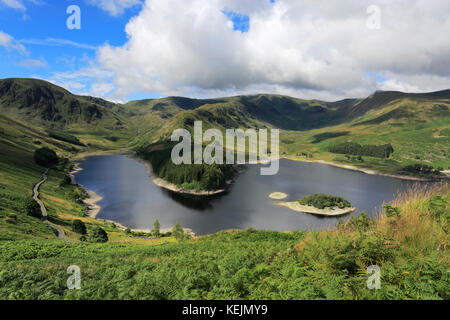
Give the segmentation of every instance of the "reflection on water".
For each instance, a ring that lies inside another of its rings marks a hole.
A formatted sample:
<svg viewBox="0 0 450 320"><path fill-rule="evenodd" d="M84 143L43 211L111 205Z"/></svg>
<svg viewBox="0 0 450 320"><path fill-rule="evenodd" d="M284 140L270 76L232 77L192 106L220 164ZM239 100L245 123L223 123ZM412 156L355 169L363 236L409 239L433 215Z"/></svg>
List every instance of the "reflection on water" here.
<svg viewBox="0 0 450 320"><path fill-rule="evenodd" d="M316 163L297 162L281 159L279 174L272 176L260 176L259 165L251 165L239 175L234 184L226 194L207 197L181 195L155 186L147 175L144 165L124 155L89 156L80 166L84 169L76 174L76 180L87 188L95 191L104 198L98 203L103 207L97 218L114 220L133 228L152 228L155 219L159 220L162 228L173 226L177 220L183 226L191 229L197 234L211 233L226 229L247 228L278 230L283 231L305 229L321 229L333 226L337 223L339 217L325 217L295 212L285 207L275 205L276 201L269 199L268 194L277 191L286 193L290 196L284 201L293 201L310 194L319 193L328 193L344 197L353 203L358 210L346 216L358 215L362 209L373 217L385 202L392 200L397 192L412 186L414 182L380 176L376 176Z"/></svg>

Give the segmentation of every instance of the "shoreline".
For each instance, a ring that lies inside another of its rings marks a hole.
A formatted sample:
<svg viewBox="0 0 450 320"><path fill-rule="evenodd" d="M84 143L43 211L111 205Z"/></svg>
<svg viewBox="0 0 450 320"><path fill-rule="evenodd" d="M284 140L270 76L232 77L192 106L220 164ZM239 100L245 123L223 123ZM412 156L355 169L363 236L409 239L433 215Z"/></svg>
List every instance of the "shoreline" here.
<svg viewBox="0 0 450 320"><path fill-rule="evenodd" d="M153 171L150 163L146 160L141 158L136 155L130 157L134 158L133 159L142 164L146 167L147 173L149 177L155 185L161 188L174 192L181 194L184 194L198 196L209 196L221 194L227 191L225 189L211 190L212 191L204 190L193 190L185 189L169 182L156 176ZM227 183L229 186L232 182Z"/></svg>
<svg viewBox="0 0 450 320"><path fill-rule="evenodd" d="M300 159L283 156L279 159L285 159L293 161L324 164L352 171L356 171L371 175L384 176L404 180L416 181L425 182L432 182L450 178L450 175L445 170L444 173L446 175L441 178L423 178L404 175L384 173L379 171L350 165L341 164L333 162L322 160L312 160Z"/></svg>
<svg viewBox="0 0 450 320"><path fill-rule="evenodd" d="M280 206L284 206L294 211L299 212L319 215L328 216L338 216L348 214L355 211L356 209L355 207L345 208L342 209L334 207L336 208L321 209L310 206L301 205L296 201L292 202L281 202L275 203Z"/></svg>
<svg viewBox="0 0 450 320"><path fill-rule="evenodd" d="M69 172L69 176L71 179L71 183L83 189L87 194L87 198L83 200L83 202L88 208L88 210L85 216L91 218L96 219L97 215L98 215L102 208L101 206L96 203L100 201L104 198L95 192L95 191L87 189L86 187L76 182L75 178L75 174L83 170L84 169L79 166L79 162L75 162L73 170Z"/></svg>
<svg viewBox="0 0 450 320"><path fill-rule="evenodd" d="M96 153L94 154L84 155L81 157L76 159L75 161L73 170L68 173L71 179L71 183L85 190L88 196L87 198L83 200L83 203L87 205L88 210L84 217L102 221L114 224L116 228L122 231L124 231L129 228L131 232L142 233L151 233L152 229L145 229L131 228L117 221L112 220L108 219L100 219L96 216L101 212L102 207L96 203L100 201L104 198L95 192L95 191L87 189L86 187L76 182L75 177L76 173L83 170L83 168L79 166L79 161L83 160L87 157L94 155L98 155L117 154L117 153ZM182 227L185 233L189 234L193 237L195 237L195 233L190 228L186 228ZM159 233L164 233L171 232L173 228L173 227L161 228ZM129 155L134 158L133 156L127 153L118 153L119 154Z"/></svg>

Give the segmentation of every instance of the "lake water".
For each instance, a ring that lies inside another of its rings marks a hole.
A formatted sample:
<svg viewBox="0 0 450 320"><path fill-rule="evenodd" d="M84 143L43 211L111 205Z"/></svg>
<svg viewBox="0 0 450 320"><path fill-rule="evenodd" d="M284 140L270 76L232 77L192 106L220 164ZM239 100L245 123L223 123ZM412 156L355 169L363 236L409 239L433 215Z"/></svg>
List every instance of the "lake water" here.
<svg viewBox="0 0 450 320"><path fill-rule="evenodd" d="M288 208L275 205L275 201L268 198L269 194L276 191L287 193L289 197L282 201L293 201L307 195L318 193L327 193L343 197L351 202L358 210L343 217L345 219L364 210L371 216L375 216L384 202L391 201L399 190L405 190L417 182L402 180L388 177L371 175L322 164L280 160L280 169L278 174L273 176L260 176L259 165L250 165L239 176L226 194L207 199L187 198L160 188L153 184L147 173L144 165L125 155L90 156L79 165L84 169L75 175L77 182L102 196L103 200L97 203L103 207L97 218L114 220L132 228L152 229L155 218L159 220L162 228L172 227L177 221L184 227L190 228L198 235L212 233L226 229L237 229L251 228L283 231L313 229L322 229L335 225L339 218L335 217L325 217L292 211Z"/></svg>

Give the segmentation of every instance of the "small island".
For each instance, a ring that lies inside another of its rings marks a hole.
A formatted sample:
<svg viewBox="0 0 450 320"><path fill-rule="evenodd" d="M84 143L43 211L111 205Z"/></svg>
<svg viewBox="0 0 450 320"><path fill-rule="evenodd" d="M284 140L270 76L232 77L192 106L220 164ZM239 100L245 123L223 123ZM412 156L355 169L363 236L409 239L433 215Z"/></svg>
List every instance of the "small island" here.
<svg viewBox="0 0 450 320"><path fill-rule="evenodd" d="M356 210L349 201L343 198L336 196L325 194L316 194L307 196L297 201L291 202L281 202L277 204L285 206L295 211L328 216L335 216L347 214L352 212Z"/></svg>
<svg viewBox="0 0 450 320"><path fill-rule="evenodd" d="M270 199L279 200L287 198L288 195L286 193L280 192L274 192L269 195L269 197Z"/></svg>

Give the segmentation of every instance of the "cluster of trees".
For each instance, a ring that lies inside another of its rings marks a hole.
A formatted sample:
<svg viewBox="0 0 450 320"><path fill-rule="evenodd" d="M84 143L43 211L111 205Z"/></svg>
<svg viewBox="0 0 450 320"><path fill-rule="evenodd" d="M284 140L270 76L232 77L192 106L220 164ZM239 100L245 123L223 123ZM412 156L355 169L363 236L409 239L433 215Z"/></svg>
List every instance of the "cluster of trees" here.
<svg viewBox="0 0 450 320"><path fill-rule="evenodd" d="M357 143L353 142L346 142L330 146L328 149L329 152L343 154L348 154L360 156L369 156L381 158L388 158L394 150L391 144L378 145L361 145Z"/></svg>
<svg viewBox="0 0 450 320"><path fill-rule="evenodd" d="M104 243L108 241L108 236L105 230L99 226L95 226L88 234L86 226L84 222L80 220L77 219L72 222L72 231L76 232L76 233L80 234L80 240L83 241L88 241L94 243Z"/></svg>
<svg viewBox="0 0 450 320"><path fill-rule="evenodd" d="M46 147L36 149L34 155L34 159L37 164L42 166L45 167L50 167L54 166L58 164L58 157L54 150L51 149Z"/></svg>
<svg viewBox="0 0 450 320"><path fill-rule="evenodd" d="M48 132L49 136L55 139L73 144L81 146L85 146L78 138L70 134L53 130L49 130Z"/></svg>
<svg viewBox="0 0 450 320"><path fill-rule="evenodd" d="M403 167L402 171L408 174L423 176L427 176L440 175L443 168L434 169L433 167L425 164L417 163L415 164L408 165L404 167Z"/></svg>
<svg viewBox="0 0 450 320"><path fill-rule="evenodd" d="M223 188L226 186L226 181L230 179L234 174L234 170L232 165L221 164L214 164L210 165L206 164L185 164L175 165L171 160L171 148L165 145L163 150L157 150L149 151L145 149L138 150L138 155L149 161L155 174L160 178L165 180L171 183L191 189L211 190L215 190Z"/></svg>
<svg viewBox="0 0 450 320"><path fill-rule="evenodd" d="M24 208L27 215L33 217L38 218L42 218L42 215L40 207L38 203L31 197L29 197L25 202Z"/></svg>
<svg viewBox="0 0 450 320"><path fill-rule="evenodd" d="M325 194L313 194L315 195L310 195L303 198L297 201L302 205L311 206L320 209L337 207L342 209L345 208L352 207L352 204L347 200L341 197Z"/></svg>

